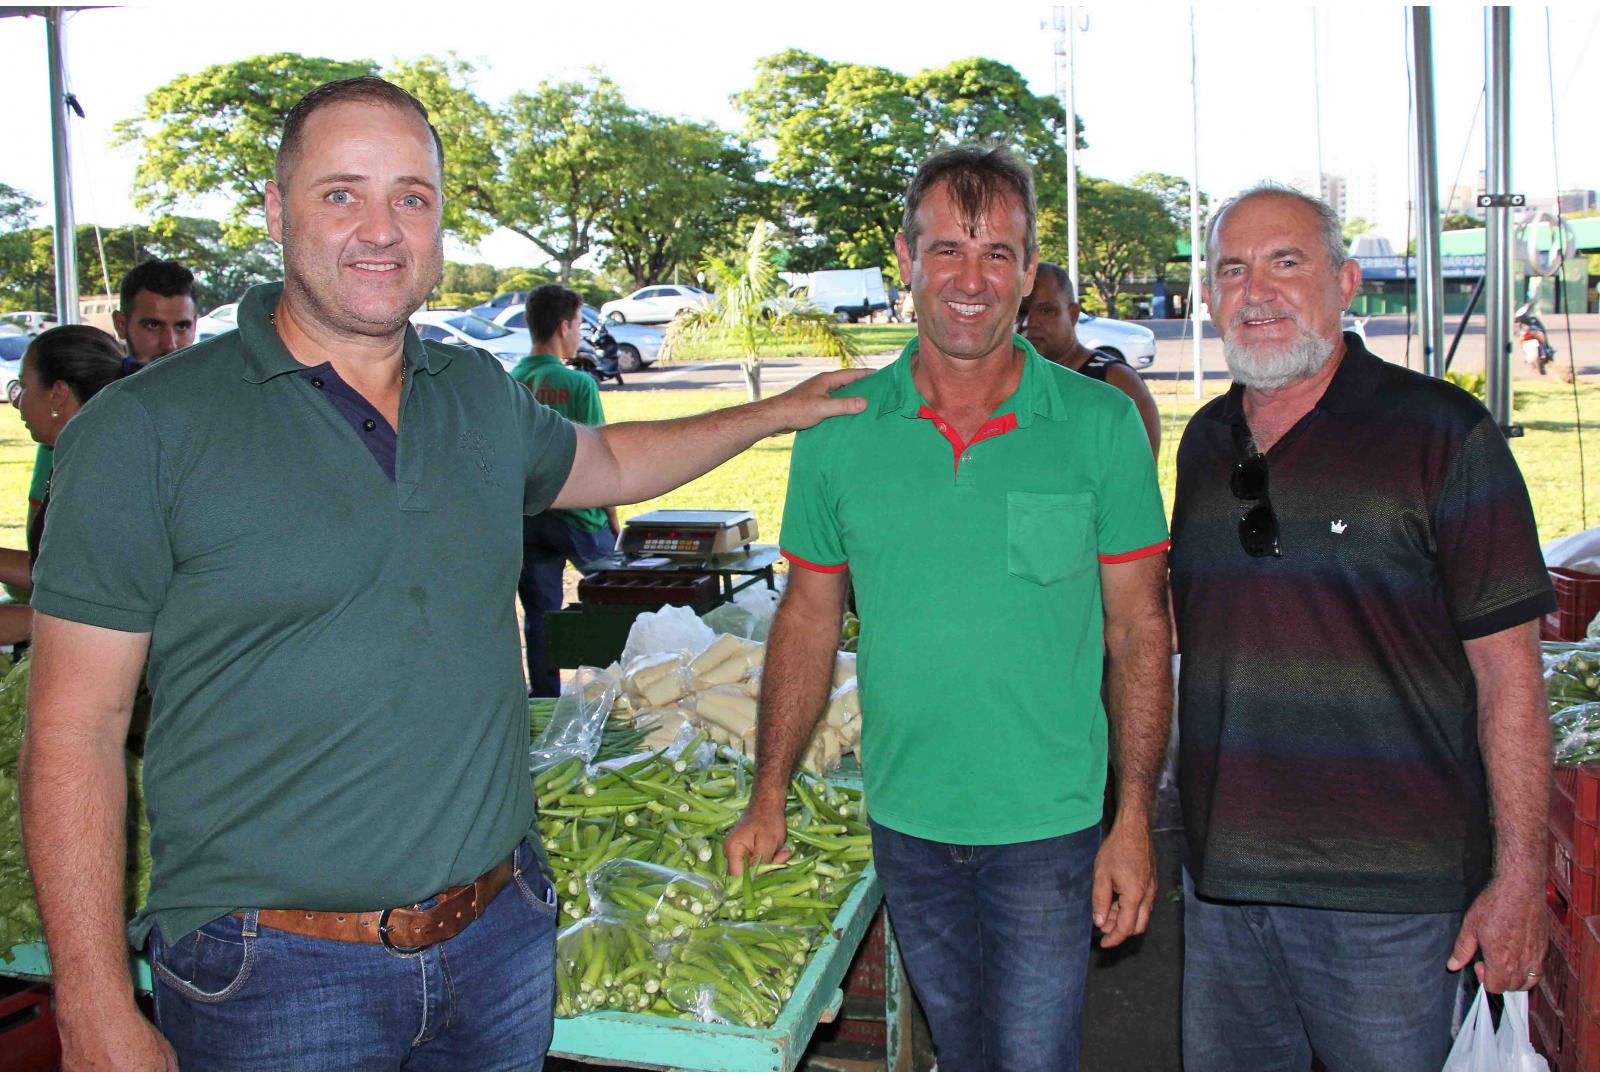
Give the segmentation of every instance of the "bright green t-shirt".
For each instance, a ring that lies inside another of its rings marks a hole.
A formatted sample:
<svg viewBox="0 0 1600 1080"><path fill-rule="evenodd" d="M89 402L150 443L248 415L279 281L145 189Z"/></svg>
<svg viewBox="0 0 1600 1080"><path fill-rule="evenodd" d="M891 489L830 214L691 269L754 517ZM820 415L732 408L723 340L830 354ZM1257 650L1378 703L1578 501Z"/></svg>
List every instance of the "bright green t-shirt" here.
<svg viewBox="0 0 1600 1080"><path fill-rule="evenodd" d="M830 419L795 436L780 545L792 564L820 572L850 571L861 620L858 673L863 716L862 763L870 813L880 824L914 836L954 844L1015 843L1062 835L1094 825L1102 816L1108 730L1100 695L1103 654L1100 566L1165 551L1167 534L1154 463L1135 405L1122 391L1045 361L1020 337L1013 338L1024 359L1019 386L966 446L928 406L911 378L916 339L892 365L847 388L869 402L861 414Z"/></svg>
<svg viewBox="0 0 1600 1080"><path fill-rule="evenodd" d="M153 862L149 901L133 927L137 945L157 920L170 941L227 912L251 906L361 912L412 903L483 874L534 832L526 695L514 599L522 561L522 516L545 509L568 477L576 444L571 424L538 404L486 352L422 342L409 329L394 480L386 474L353 428L283 346L268 319L282 286L250 289L238 308L239 332L204 341L98 393L62 432L33 599L36 609L66 620L151 635L147 678L154 700L143 768Z"/></svg>
<svg viewBox="0 0 1600 1080"><path fill-rule="evenodd" d="M596 380L587 375L569 368L556 355L536 354L522 359L510 370L511 377L529 387L538 402L552 409L573 423L588 426L600 426L605 422ZM609 518L603 508L581 508L552 511L582 532L595 533L609 526Z"/></svg>
<svg viewBox="0 0 1600 1080"><path fill-rule="evenodd" d="M35 466L30 484L28 496L29 502L34 505L42 503L48 491L52 468L53 448L42 444L37 447Z"/></svg>

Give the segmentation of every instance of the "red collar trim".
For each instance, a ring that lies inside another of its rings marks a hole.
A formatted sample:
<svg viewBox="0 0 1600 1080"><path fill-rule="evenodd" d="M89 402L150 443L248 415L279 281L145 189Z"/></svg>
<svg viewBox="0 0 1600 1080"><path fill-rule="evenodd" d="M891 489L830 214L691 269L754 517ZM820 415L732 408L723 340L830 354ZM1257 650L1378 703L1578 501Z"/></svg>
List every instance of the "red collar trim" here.
<svg viewBox="0 0 1600 1080"><path fill-rule="evenodd" d="M1012 412L991 418L982 425L969 443L963 443L954 427L924 404L920 408L917 417L933 420L936 428L953 446L955 468L958 473L963 452L978 442L1005 434L1016 429L1018 425L1016 414Z"/></svg>

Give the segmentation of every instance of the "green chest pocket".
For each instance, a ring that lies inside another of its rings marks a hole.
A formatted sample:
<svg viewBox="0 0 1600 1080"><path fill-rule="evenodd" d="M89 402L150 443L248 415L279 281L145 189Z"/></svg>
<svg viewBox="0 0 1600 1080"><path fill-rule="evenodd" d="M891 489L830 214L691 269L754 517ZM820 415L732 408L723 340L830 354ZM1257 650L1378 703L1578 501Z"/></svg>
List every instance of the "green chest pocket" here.
<svg viewBox="0 0 1600 1080"><path fill-rule="evenodd" d="M1047 493L1012 491L1007 494L1008 571L1013 575L1038 585L1051 585L1086 574L1097 567L1097 546L1095 540L1095 498L1091 492Z"/></svg>

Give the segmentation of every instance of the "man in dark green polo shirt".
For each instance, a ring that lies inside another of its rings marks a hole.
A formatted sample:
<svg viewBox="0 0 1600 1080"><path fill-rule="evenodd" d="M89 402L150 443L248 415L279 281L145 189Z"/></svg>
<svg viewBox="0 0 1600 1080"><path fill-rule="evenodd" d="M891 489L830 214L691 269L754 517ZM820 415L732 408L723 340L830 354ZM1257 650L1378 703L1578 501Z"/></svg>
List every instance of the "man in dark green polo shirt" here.
<svg viewBox="0 0 1600 1080"><path fill-rule="evenodd" d="M919 335L894 363L858 384L868 409L804 433L795 440L781 542L792 572L769 639L759 726L758 774L750 809L726 842L731 867L782 856L785 781L824 704L847 584L852 578L862 625L858 674L864 719L861 755L878 872L913 986L928 1017L941 1070L1074 1068L1092 923L1110 947L1143 930L1155 892L1149 821L1169 725L1170 672L1165 583L1166 530L1153 460L1136 408L1119 390L1045 361L1011 328L1038 263L1031 175L1005 151L959 148L930 158L911 183L897 254L916 301ZM1100 692L1104 656L1120 795L1116 824L1099 844L1109 732Z"/></svg>
<svg viewBox="0 0 1600 1080"><path fill-rule="evenodd" d="M371 77L324 84L288 114L265 204L270 233L284 246L285 283L252 289L240 304L239 328L101 392L64 432L35 588L36 644L21 774L24 834L53 968L64 1064L97 1069L537 1069L552 1031L554 906L535 851L526 708L513 604L524 513L647 500L699 474L765 436L859 409L860 399L830 397L852 374L831 373L764 403L678 421L579 428L539 404L484 352L420 342L407 321L442 275L442 147L422 105L399 88ZM133 1001L122 915L124 743L131 702L147 657L154 704L144 769L153 861L150 896L128 935L151 950L159 1033Z"/></svg>
<svg viewBox="0 0 1600 1080"><path fill-rule="evenodd" d="M530 696L554 697L560 694L559 671L546 663L544 652L544 613L561 609L563 598L563 575L568 562L580 568L614 550L617 531L615 507L548 510L524 519L524 558L517 591L524 607L524 629ZM581 296L572 290L552 283L532 290L526 302L526 323L534 339L534 353L517 363L510 376L528 386L536 400L574 423L595 427L605 423L596 379L567 367L562 358L576 356L582 331Z"/></svg>

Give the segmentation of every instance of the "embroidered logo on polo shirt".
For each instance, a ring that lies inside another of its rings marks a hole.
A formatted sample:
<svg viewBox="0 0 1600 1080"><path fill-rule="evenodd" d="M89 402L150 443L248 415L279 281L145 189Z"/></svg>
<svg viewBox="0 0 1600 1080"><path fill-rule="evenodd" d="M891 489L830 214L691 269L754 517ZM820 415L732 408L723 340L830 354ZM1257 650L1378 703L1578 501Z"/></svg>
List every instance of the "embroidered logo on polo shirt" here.
<svg viewBox="0 0 1600 1080"><path fill-rule="evenodd" d="M1342 535L1348 526L1341 519L1330 522L1330 529L1332 533Z"/></svg>
<svg viewBox="0 0 1600 1080"><path fill-rule="evenodd" d="M487 439L477 430L469 429L461 433L457 446L462 450L473 455L475 464L483 481L491 483L494 466L492 460L493 448Z"/></svg>

